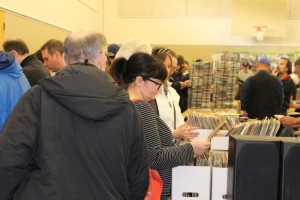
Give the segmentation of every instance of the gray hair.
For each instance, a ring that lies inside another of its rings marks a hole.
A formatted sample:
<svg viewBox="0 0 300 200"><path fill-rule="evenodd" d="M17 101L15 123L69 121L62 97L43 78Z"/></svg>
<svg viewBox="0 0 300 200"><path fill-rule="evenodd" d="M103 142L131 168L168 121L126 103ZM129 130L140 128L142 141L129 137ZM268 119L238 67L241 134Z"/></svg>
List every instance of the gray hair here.
<svg viewBox="0 0 300 200"><path fill-rule="evenodd" d="M68 65L79 62L85 62L87 61L92 64L96 64L95 61L99 53L102 53L102 51L106 46L106 39L104 35L103 34L86 29L83 29L72 33L67 36L64 42L64 58L67 65Z"/></svg>

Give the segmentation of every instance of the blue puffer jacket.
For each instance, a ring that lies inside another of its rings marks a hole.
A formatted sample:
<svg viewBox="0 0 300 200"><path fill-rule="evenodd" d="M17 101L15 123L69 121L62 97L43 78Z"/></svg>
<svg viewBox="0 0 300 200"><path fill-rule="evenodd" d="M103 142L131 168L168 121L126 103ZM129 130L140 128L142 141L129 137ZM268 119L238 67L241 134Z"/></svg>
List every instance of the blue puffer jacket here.
<svg viewBox="0 0 300 200"><path fill-rule="evenodd" d="M5 122L8 117L21 96L30 88L29 82L23 73L21 66L18 63L13 54L0 51L0 133L3 126Z"/></svg>

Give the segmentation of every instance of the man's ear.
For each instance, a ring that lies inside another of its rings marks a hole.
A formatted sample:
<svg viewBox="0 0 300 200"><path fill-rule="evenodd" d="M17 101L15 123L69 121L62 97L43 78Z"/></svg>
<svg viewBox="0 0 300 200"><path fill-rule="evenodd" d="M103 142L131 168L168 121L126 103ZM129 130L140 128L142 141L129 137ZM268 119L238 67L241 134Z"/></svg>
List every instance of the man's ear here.
<svg viewBox="0 0 300 200"><path fill-rule="evenodd" d="M12 50L9 52L16 56L19 56L18 52L14 50Z"/></svg>
<svg viewBox="0 0 300 200"><path fill-rule="evenodd" d="M61 55L59 51L54 51L53 56L54 54L56 58L62 57L60 58L64 59L63 56L64 55Z"/></svg>
<svg viewBox="0 0 300 200"><path fill-rule="evenodd" d="M95 61L96 62L96 66L100 69L104 71L105 71L106 66L107 58L105 54L106 53L99 53Z"/></svg>

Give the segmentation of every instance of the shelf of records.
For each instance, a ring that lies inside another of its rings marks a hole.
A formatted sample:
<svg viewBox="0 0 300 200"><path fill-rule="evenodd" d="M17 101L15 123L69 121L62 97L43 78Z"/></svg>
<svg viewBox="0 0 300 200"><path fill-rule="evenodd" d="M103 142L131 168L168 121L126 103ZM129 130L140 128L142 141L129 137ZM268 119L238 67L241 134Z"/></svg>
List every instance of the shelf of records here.
<svg viewBox="0 0 300 200"><path fill-rule="evenodd" d="M211 108L212 88L213 84L214 68L214 63L212 62L192 62L192 67L190 71L190 80L191 84L189 88L188 89L188 107L191 108Z"/></svg>
<svg viewBox="0 0 300 200"><path fill-rule="evenodd" d="M229 62L227 61L235 62L239 62L241 63L246 62L250 63L255 71L255 64L259 58L264 56L268 57L271 61L272 68L276 68L278 60L282 57L285 57L290 59L293 64L300 56L300 52L282 53L263 53L239 52L215 52L217 53L212 53L211 58L213 62Z"/></svg>
<svg viewBox="0 0 300 200"><path fill-rule="evenodd" d="M240 68L240 62L225 62L193 62L190 72L190 78L191 84L188 90L188 108L208 108L212 109L217 108L232 108L237 106L234 101L235 89L234 85L236 81L236 77L238 72Z"/></svg>
<svg viewBox="0 0 300 200"><path fill-rule="evenodd" d="M216 70L214 82L213 93L213 107L216 108L232 108L234 105L235 85L237 74L240 68L240 63L238 62L222 62L222 61L216 63Z"/></svg>

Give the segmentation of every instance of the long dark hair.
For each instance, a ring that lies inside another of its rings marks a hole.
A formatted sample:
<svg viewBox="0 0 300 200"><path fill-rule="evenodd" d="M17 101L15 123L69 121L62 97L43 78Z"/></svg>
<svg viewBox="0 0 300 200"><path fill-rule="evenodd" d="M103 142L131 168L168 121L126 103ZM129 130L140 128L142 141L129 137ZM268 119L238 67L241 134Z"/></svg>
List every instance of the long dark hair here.
<svg viewBox="0 0 300 200"><path fill-rule="evenodd" d="M292 64L290 60L291 59L289 59L285 57L280 58L283 60L286 60L287 62L286 66L288 69L287 73L290 74L292 73Z"/></svg>
<svg viewBox="0 0 300 200"><path fill-rule="evenodd" d="M134 81L137 76L140 76L145 80L149 78L154 78L163 81L167 78L167 71L163 63L155 59L150 55L146 53L135 53L127 60L124 58L117 58L112 64L110 68L109 73L113 78L122 88L127 89L128 85Z"/></svg>

